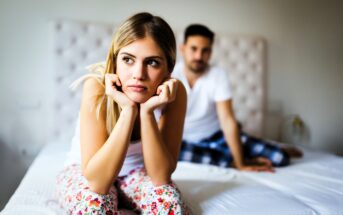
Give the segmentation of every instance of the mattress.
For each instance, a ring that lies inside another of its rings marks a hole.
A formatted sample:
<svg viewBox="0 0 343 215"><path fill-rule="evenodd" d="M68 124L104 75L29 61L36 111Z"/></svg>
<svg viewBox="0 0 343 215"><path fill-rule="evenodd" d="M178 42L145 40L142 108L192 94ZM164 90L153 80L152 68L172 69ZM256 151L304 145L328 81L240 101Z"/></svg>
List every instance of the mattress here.
<svg viewBox="0 0 343 215"><path fill-rule="evenodd" d="M177 168L172 177L181 190L183 197L192 210L194 214L275 214L297 214L301 215L318 214L343 214L343 159L330 154L304 149L304 157L293 162L290 166L276 169L276 173L261 173L243 172L228 168L222 168L208 165L179 162ZM69 146L65 144L56 143L47 144L41 151L29 169L15 192L1 213L5 215L21 214L32 215L49 214L64 215L63 211L58 205L54 193L55 177L62 168Z"/></svg>

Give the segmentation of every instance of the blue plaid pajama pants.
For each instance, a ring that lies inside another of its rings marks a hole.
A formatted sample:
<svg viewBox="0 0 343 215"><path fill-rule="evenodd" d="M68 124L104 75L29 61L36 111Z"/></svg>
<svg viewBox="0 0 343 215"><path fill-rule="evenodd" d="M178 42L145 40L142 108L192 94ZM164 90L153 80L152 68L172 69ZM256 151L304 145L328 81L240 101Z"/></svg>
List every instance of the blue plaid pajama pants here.
<svg viewBox="0 0 343 215"><path fill-rule="evenodd" d="M222 131L218 131L210 137L202 140L198 142L193 142L183 141L179 158L179 161L187 161L197 163L209 164L224 167L228 167L232 165L233 159L230 149L227 144ZM244 158L249 158L264 157L270 160L273 166L279 167L288 165L290 161L289 157L279 146L258 138L250 136L244 132L240 132L240 136L243 147Z"/></svg>

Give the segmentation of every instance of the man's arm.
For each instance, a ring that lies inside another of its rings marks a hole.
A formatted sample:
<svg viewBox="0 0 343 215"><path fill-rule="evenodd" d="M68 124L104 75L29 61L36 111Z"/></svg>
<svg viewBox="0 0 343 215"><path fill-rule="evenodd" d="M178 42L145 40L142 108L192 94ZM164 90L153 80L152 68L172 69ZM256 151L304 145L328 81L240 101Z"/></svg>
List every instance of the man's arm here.
<svg viewBox="0 0 343 215"><path fill-rule="evenodd" d="M234 115L232 104L232 99L221 101L216 103L217 112L222 130L224 134L225 139L229 147L233 157L235 167L240 170L255 171L273 171L273 168L269 162L258 163L260 165L246 165L243 153L242 146L240 139L239 130L237 122Z"/></svg>

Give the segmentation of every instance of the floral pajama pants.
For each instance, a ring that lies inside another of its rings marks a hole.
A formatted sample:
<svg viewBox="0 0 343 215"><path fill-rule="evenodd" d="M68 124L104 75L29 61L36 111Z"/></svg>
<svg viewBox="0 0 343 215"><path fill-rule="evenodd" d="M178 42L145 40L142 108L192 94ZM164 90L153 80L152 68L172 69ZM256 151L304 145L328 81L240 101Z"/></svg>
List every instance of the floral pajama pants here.
<svg viewBox="0 0 343 215"><path fill-rule="evenodd" d="M169 214L191 214L189 210L181 198L180 192L174 183L158 186L154 186L144 168L138 168L133 170L126 176L118 178L110 189L108 194L104 195L96 193L90 190L86 179L82 174L80 165L73 164L67 167L57 176L57 195L60 205L67 210L71 214L75 215L102 214L106 215L123 214L152 214L156 215Z"/></svg>

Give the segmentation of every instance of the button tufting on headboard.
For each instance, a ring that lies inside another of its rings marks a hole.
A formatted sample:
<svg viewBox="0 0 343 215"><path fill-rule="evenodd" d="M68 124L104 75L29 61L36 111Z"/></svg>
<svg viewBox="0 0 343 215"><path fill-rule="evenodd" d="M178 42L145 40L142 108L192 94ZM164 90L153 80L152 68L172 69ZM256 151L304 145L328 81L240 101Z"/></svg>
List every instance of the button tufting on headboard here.
<svg viewBox="0 0 343 215"><path fill-rule="evenodd" d="M73 134L79 108L80 101L81 87L78 88L77 92L72 92L69 88L70 83L85 73L85 66L100 61L104 61L111 41L111 37L114 31L114 25L92 23L72 21L58 21L54 23L54 65L55 75L54 80L55 85L54 106L54 124L51 134L56 140L63 141L70 141ZM236 116L243 126L244 130L254 135L261 136L263 131L263 127L265 96L265 61L266 43L262 38L250 36L236 36L217 33L216 35L211 62L219 65L227 70L230 74L230 78L234 101L234 108ZM178 45L183 41L183 30L174 30ZM180 59L179 52L177 58Z"/></svg>

